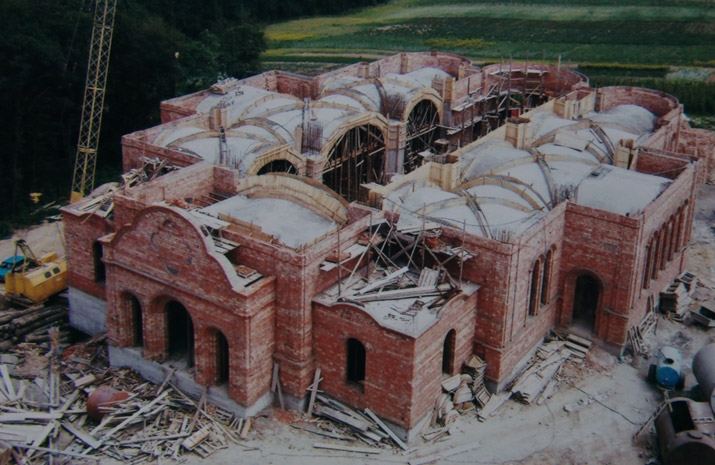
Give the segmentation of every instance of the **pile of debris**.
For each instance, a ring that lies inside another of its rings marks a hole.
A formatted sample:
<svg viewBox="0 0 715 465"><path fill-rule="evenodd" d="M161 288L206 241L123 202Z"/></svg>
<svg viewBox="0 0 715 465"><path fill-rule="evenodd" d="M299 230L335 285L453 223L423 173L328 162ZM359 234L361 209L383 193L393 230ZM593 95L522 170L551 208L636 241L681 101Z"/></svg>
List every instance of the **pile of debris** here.
<svg viewBox="0 0 715 465"><path fill-rule="evenodd" d="M487 366L485 362L476 355L472 356L464 365L461 373L443 380L442 385L443 392L437 401L431 422L431 426L446 426L454 422L460 415L459 413L473 408L482 409L489 401L491 396L484 383L484 375Z"/></svg>
<svg viewBox="0 0 715 465"><path fill-rule="evenodd" d="M292 425L295 428L318 435L342 441L351 441L360 440L372 447L345 446L338 444L314 443L315 448L339 450L372 454L377 454L381 452L377 446L392 443L407 451L407 445L381 420L369 409L360 412L345 405L327 396L320 394L318 389L321 379L321 369L317 367L312 385L308 388L310 394L307 412L308 416L316 415L330 421L318 424L318 429Z"/></svg>
<svg viewBox="0 0 715 465"><path fill-rule="evenodd" d="M558 387L558 373L565 362L570 359L575 363L582 363L591 346L591 341L570 334L563 340L556 340L540 345L524 371L515 381L510 391L513 399L526 404L535 402L539 405L552 396Z"/></svg>
<svg viewBox="0 0 715 465"><path fill-rule="evenodd" d="M142 167L137 169L132 169L122 175L122 183L108 183L97 188L88 196L89 200L81 203L78 207L82 212L100 216L106 218L111 218L114 206L114 193L134 186L148 182L170 172L179 169L167 161L157 158L150 158L144 157Z"/></svg>
<svg viewBox="0 0 715 465"><path fill-rule="evenodd" d="M59 342L65 344L70 342L70 332L67 305L54 305L45 307L44 305L36 305L28 308L18 309L9 308L0 313L0 352L7 352L16 344L24 342L49 344L49 329L55 327L60 331Z"/></svg>
<svg viewBox="0 0 715 465"><path fill-rule="evenodd" d="M689 308L691 301L691 296L696 289L697 285L697 277L693 274L686 271L677 278L667 287L665 291L660 292L660 310L669 318L675 321L683 322L686 313Z"/></svg>
<svg viewBox="0 0 715 465"><path fill-rule="evenodd" d="M240 444L250 431L251 422L236 417L231 413L205 403L205 394L199 402L192 400L171 383L173 371L160 386L151 385L132 370L107 368L106 346L102 337L69 347L60 353L57 330L51 333L52 348L49 353L35 344L19 344L14 350L15 354L0 355L0 463L11 463L2 461L2 450L18 464L49 462L49 457L57 457L70 463L99 463L101 457L110 457L124 463L135 464L164 459L176 459L189 452L205 457L232 443Z"/></svg>

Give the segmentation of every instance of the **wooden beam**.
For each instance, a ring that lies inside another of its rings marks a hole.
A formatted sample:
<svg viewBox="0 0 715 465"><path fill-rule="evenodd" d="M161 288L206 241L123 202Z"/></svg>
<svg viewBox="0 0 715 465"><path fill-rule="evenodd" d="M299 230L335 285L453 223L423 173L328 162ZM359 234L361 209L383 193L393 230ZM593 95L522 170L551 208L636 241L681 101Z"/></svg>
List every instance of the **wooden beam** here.
<svg viewBox="0 0 715 465"><path fill-rule="evenodd" d="M320 383L321 368L317 366L314 376L313 383L309 389L311 393L308 406L307 414L310 416L313 410L318 389L319 381Z"/></svg>
<svg viewBox="0 0 715 465"><path fill-rule="evenodd" d="M406 451L408 448L406 444L388 427L384 423L383 421L368 408L366 408L365 412L374 422L378 424L383 431L388 434L393 441L401 448Z"/></svg>
<svg viewBox="0 0 715 465"><path fill-rule="evenodd" d="M343 451L359 453L372 454L380 454L381 452L379 449L362 447L337 445L325 443L314 443L313 446L314 448L335 450L339 451Z"/></svg>

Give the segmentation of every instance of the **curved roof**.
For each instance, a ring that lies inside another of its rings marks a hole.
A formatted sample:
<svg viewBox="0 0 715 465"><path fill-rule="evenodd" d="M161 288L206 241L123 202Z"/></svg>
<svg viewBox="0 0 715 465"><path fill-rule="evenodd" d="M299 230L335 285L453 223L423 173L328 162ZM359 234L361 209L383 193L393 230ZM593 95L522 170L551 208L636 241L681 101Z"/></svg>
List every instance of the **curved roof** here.
<svg viewBox="0 0 715 465"><path fill-rule="evenodd" d="M434 79L448 77L448 73L437 68L424 68L403 75L389 74L381 78L360 78L353 76L338 75L325 81L317 100L301 100L291 95L266 90L248 85L237 85L222 93L206 93L195 107L197 113L205 115L203 120L192 119L173 123L165 127L150 143L180 151L208 161L219 162L222 153L228 162L244 174L255 160L267 151L282 146L295 147L295 137L304 122L320 129L322 144L343 131L351 119L368 112L381 113L384 97L397 96L406 102L422 89L431 88ZM225 144L222 144L218 128L211 129L208 117L216 109L222 110L222 125L225 132Z"/></svg>
<svg viewBox="0 0 715 465"><path fill-rule="evenodd" d="M662 192L671 181L665 178L640 173L611 165L611 152L623 138L634 140L636 145L653 131L656 117L646 109L632 105L623 105L601 113L592 113L583 121L564 120L551 113L535 113L529 125L536 143L527 150L517 149L507 141L490 140L465 148L460 155L461 185L455 192L446 193L434 188L407 185L387 198L398 210L402 227L419 227L427 221L449 225L485 237L501 240L520 234L540 219L559 202L568 199L578 204L622 215L639 213Z"/></svg>

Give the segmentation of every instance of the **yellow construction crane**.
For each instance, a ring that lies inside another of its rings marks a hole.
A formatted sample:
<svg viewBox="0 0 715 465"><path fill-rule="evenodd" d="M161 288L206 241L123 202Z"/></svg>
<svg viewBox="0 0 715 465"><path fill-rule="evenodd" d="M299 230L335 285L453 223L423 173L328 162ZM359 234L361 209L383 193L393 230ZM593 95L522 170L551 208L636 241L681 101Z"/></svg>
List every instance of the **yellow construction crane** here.
<svg viewBox="0 0 715 465"><path fill-rule="evenodd" d="M79 138L77 148L70 201L72 203L82 198L93 189L96 164L96 158L99 140L112 36L117 0L96 0L93 26L82 110Z"/></svg>

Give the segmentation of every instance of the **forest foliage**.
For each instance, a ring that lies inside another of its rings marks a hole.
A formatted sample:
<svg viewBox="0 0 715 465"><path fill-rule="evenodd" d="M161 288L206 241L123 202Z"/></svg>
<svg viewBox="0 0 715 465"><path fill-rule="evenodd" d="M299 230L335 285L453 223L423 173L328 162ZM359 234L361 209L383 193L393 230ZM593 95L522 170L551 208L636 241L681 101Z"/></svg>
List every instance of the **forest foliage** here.
<svg viewBox="0 0 715 465"><path fill-rule="evenodd" d="M95 185L115 179L121 168L120 136L159 123L159 104L162 100L206 88L220 78L228 76L241 78L261 71L261 53L267 48L262 25L275 21L315 14L337 14L352 8L377 4L380 0L306 0L299 2L284 0L208 0L201 2L185 0L118 0L115 20ZM95 0L0 0L0 148L0 237L9 234L10 228L35 221L48 212L37 210L50 202L64 203L68 200L76 150ZM31 203L30 192L43 193L38 204Z"/></svg>

